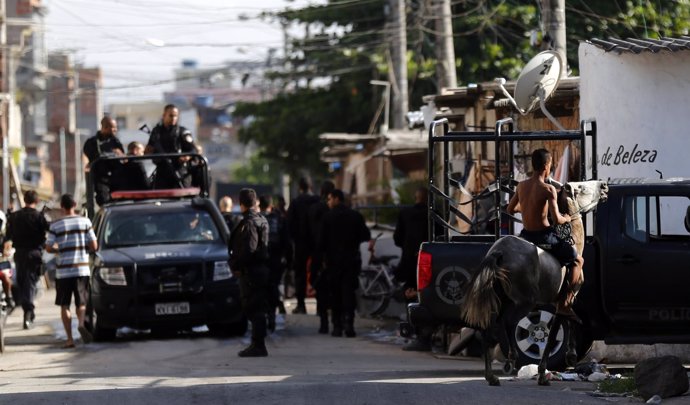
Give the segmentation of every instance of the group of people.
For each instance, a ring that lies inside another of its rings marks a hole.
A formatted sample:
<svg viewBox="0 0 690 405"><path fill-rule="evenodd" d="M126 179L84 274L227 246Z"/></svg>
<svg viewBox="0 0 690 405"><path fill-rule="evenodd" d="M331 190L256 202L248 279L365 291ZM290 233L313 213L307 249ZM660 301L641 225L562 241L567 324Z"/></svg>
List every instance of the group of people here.
<svg viewBox="0 0 690 405"><path fill-rule="evenodd" d="M25 206L9 215L2 243L2 256L9 258L13 249L16 272L16 295L10 299L12 287L5 290L8 307L13 307L15 300L23 309L23 329L32 329L35 318L35 299L38 283L43 273L43 250L56 254L56 295L55 304L60 306L62 322L66 332L67 340L63 347L68 348L75 347L72 331L72 316L70 310L72 299L74 297L79 332L85 344L91 342L92 336L84 324L90 277L89 252L95 252L97 248L96 238L89 219L77 214L75 210L77 204L72 195L66 193L60 198L61 218L48 223L43 212L36 210L39 199L36 191L30 190L24 193L23 198Z"/></svg>
<svg viewBox="0 0 690 405"><path fill-rule="evenodd" d="M121 190L139 190L181 188L193 186L201 187L203 180L202 163L191 155L169 158L159 158L153 159L156 169L152 179L147 173L141 159L97 160L101 158L106 158L134 156L142 156L146 154L201 153L201 147L196 144L190 131L185 127L178 125L179 111L175 105L170 104L165 106L161 121L151 130L147 146L135 141L128 144L126 154L122 144L117 135L118 128L116 120L108 115L101 119L101 129L84 143L83 152L89 162L90 175L94 178L94 190L97 204L101 205L109 201L111 192Z"/></svg>
<svg viewBox="0 0 690 405"><path fill-rule="evenodd" d="M274 208L270 195L258 197L254 189L244 188L239 193L240 216L232 213L232 199L224 196L219 205L230 231L229 258L231 269L239 279L243 309L252 326L251 345L238 353L242 357L267 356L265 338L268 330L275 330L275 312L286 313L279 290L286 268L291 265L294 274L296 305L292 314L306 314L307 287L309 283L316 290L317 314L320 318L319 333L340 336L355 337L354 320L356 304L355 297L361 265L360 245L368 241L373 246L370 232L362 215L348 206L343 192L330 181L323 181L319 196L312 194L310 181L302 177L299 182L299 195L292 200L286 212L283 203ZM8 307L14 307L14 300L23 308L23 329L31 328L35 319L34 306L36 287L42 273L42 250L56 253L56 300L67 336L66 348L73 347L71 301L74 296L79 331L84 342L90 342L92 338L84 323L89 281L89 252L97 251L97 243L90 220L75 213L76 202L70 194L62 195L60 202L63 217L49 225L43 213L36 209L39 200L36 191L30 190L23 194L25 207L0 220L4 231L1 255L9 257L13 249L16 266L16 294L12 297L11 281L5 272L0 273ZM574 295L582 280L582 259L573 248L555 234L548 217L558 224L567 222L569 217L557 211L555 188L546 181L552 162L551 155L541 148L532 155L533 177L519 184L508 206L508 213L522 212L524 228L520 236L550 251L565 265L571 267L567 288L557 311L572 316ZM421 243L428 240L427 189L416 189L414 206L400 211L393 240L403 251L395 276L406 284L405 296L410 300L417 299L416 256ZM147 148L154 151L194 143L184 130L176 126L176 107L167 106L162 129L154 129ZM112 118L103 118L101 131L83 147L91 162L108 151L122 151L122 146L115 136L118 127ZM431 330L416 330L417 338L405 350L430 350ZM143 154L143 145L134 142L128 148L129 154ZM177 172L186 157L170 163L170 169ZM111 180L104 187L113 186L114 176L106 175Z"/></svg>
<svg viewBox="0 0 690 405"><path fill-rule="evenodd" d="M229 197L221 198L220 205L230 229L230 266L239 278L244 311L252 326L252 344L237 354L242 357L267 356L265 338L267 331L275 328L276 311L284 313L284 307L281 301L280 286L287 263L292 263L297 301L293 314L306 314L307 283L316 290L317 310L320 320L319 333L329 333L329 312L332 325L331 336L355 337L354 320L356 303L355 296L361 264L360 244L371 240L370 232L362 215L346 205L345 195L329 181L323 182L320 197L311 194L311 184L304 178L299 181L300 194L291 203L286 213L280 209L274 209L270 196L257 197L254 189L241 189L239 196L241 218L234 217L228 210L232 203Z"/></svg>
<svg viewBox="0 0 690 405"><path fill-rule="evenodd" d="M358 276L361 266L360 244L368 241L373 246L370 232L362 215L347 205L342 190L337 189L331 181L322 182L319 197L311 193L311 185L307 179L303 178L299 182L299 195L293 200L288 208L287 225L294 248L294 257L293 266L297 304L292 313L299 314L306 313L305 301L308 283L315 289L316 311L320 319L319 333L327 334L332 325L331 336L355 337L354 318L356 306L355 294L358 284Z"/></svg>

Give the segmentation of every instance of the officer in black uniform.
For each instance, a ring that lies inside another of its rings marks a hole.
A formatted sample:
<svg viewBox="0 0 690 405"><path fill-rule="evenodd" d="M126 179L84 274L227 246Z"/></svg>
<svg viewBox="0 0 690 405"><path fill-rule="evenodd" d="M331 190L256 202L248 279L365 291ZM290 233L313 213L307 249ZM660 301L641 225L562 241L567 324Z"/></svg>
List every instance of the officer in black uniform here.
<svg viewBox="0 0 690 405"><path fill-rule="evenodd" d="M294 257L292 262L293 266L295 287L295 295L297 299L297 305L292 312L294 314L306 314L306 310L305 301L307 289L307 264L314 248L309 237L309 226L308 215L309 207L319 201L319 198L311 193L311 183L305 178L300 178L298 185L299 191L299 195L291 201L287 213L287 223L290 237L292 240Z"/></svg>
<svg viewBox="0 0 690 405"><path fill-rule="evenodd" d="M344 204L344 195L341 190L335 189L328 194L327 203L330 209L323 217L317 248L317 253L323 257L331 291L331 304L333 329L331 335L338 337L342 336L344 332L347 337L356 337L354 328L355 292L361 267L360 243L370 241L371 237L370 232L362 215Z"/></svg>
<svg viewBox="0 0 690 405"><path fill-rule="evenodd" d="M289 242L284 218L279 212L274 211L270 195L264 195L259 198L260 215L267 219L269 227L269 239L268 246L269 252L268 265L270 269L270 279L268 323L268 328L271 332L275 331L276 326L275 321L276 310L282 306L280 290L279 288L283 275L284 267L282 261Z"/></svg>
<svg viewBox="0 0 690 405"><path fill-rule="evenodd" d="M162 121L153 128L145 151L145 154L196 152L197 150L193 137L190 131L184 127L178 125L179 110L175 105L169 104L164 107ZM156 171L152 187L156 189L183 188L191 186L191 176L189 168L190 155L178 158L155 159Z"/></svg>
<svg viewBox="0 0 690 405"><path fill-rule="evenodd" d="M17 271L17 278L18 296L14 298L19 301L24 311L23 325L24 329L30 329L33 325L34 317L34 300L36 292L36 285L41 275L42 257L42 251L49 226L43 214L35 209L38 202L38 194L33 189L24 193L25 207L11 214L8 219L7 232L3 248L7 253L13 245L15 249L14 255Z"/></svg>
<svg viewBox="0 0 690 405"><path fill-rule="evenodd" d="M86 140L83 147L83 152L89 161L89 173L94 179L96 198L96 202L100 205L110 200L110 192L118 189L116 183L121 175L121 170L122 164L118 161L97 162L94 166L92 162L101 157L107 157L124 156L124 149L122 144L116 135L118 130L116 121L112 118L107 116L101 119L101 129L93 136Z"/></svg>
<svg viewBox="0 0 690 405"><path fill-rule="evenodd" d="M231 235L230 242L230 266L233 272L239 279L242 306L246 316L252 324L252 331L251 344L237 354L241 357L261 357L268 356L264 340L266 335L266 320L268 308L269 286L270 271L267 263L268 257L269 225L265 218L258 214L254 209L256 205L256 193L253 189L245 188L240 191L239 196L240 209L243 217Z"/></svg>
<svg viewBox="0 0 690 405"><path fill-rule="evenodd" d="M395 274L396 279L404 282L405 288L405 296L410 303L416 301L417 291L417 259L419 248L422 242L428 241L428 212L427 207L428 191L427 187L419 187L415 192L415 204L411 207L405 208L400 211L393 237L395 245L401 248L401 258ZM404 351L430 351L433 329L425 328L415 328L416 339L402 347Z"/></svg>
<svg viewBox="0 0 690 405"><path fill-rule="evenodd" d="M322 267L323 260L316 251L311 262L310 272L312 284L316 291L316 311L320 318L320 325L318 332L322 334L327 334L329 327L328 311L330 306L329 301L330 290L327 278L327 274ZM329 211L327 200L328 194L336 188L332 181L327 180L322 183L320 190L320 201L310 206L308 212L310 237L312 246L317 246L321 224L324 214Z"/></svg>

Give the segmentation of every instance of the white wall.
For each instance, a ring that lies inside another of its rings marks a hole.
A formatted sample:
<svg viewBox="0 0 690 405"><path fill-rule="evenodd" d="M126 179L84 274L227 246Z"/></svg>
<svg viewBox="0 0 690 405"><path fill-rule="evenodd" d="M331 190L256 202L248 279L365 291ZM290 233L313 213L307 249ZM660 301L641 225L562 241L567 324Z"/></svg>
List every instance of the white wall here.
<svg viewBox="0 0 690 405"><path fill-rule="evenodd" d="M642 177L659 178L658 170L663 173L664 178L677 177L690 177L690 128L690 50L676 52L662 51L658 53L644 52L639 54L607 52L593 45L582 42L579 49L580 83L580 112L583 119L595 118L597 122L599 175L600 179L631 177Z"/></svg>

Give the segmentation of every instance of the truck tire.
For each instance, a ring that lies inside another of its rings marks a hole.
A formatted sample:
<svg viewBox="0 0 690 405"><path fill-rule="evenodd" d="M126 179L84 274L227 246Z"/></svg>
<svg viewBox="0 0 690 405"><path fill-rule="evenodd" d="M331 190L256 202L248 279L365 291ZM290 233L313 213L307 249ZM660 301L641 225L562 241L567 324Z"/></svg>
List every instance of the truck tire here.
<svg viewBox="0 0 690 405"><path fill-rule="evenodd" d="M116 328L112 328L104 327L98 322L98 317L94 311L91 319L92 323L92 332L94 341L100 342L111 341L115 339L117 330Z"/></svg>
<svg viewBox="0 0 690 405"><path fill-rule="evenodd" d="M115 339L117 330L116 328L107 328L102 326L98 321L98 316L93 307L93 303L91 295L90 295L86 305L86 311L84 323L87 329L92 333L95 342L111 341Z"/></svg>
<svg viewBox="0 0 690 405"><path fill-rule="evenodd" d="M363 269L359 276L359 286L356 293L357 307L359 315L366 317L375 316L384 312L388 305L390 299L388 287L378 275L378 271Z"/></svg>
<svg viewBox="0 0 690 405"><path fill-rule="evenodd" d="M540 360L549 336L552 332L551 327L555 318L553 309L548 307L540 307L523 318L512 328L508 331L508 338L512 340L517 350L516 370L525 365L530 364L538 364ZM547 364L547 369L554 371L563 371L566 367L566 358L567 346L565 338L571 330L570 326L567 322L562 324L560 329L556 331L557 335L557 342L549 357ZM576 343L580 340L576 335Z"/></svg>

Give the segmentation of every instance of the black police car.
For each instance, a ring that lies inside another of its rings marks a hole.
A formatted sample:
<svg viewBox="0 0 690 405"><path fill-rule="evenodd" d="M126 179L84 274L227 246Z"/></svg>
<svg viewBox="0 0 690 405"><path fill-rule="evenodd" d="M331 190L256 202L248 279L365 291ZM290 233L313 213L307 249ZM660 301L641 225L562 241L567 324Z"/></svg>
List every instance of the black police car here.
<svg viewBox="0 0 690 405"><path fill-rule="evenodd" d="M211 332L242 335L247 330L247 321L241 312L239 286L228 265L228 229L217 206L207 196L207 187L200 191L198 188L112 192L112 201L103 205L92 219L99 247L92 260L91 289L87 319L97 341L115 338L117 327L158 330L182 330L206 324Z"/></svg>
<svg viewBox="0 0 690 405"><path fill-rule="evenodd" d="M227 228L217 207L208 198L194 197L178 200L149 198L141 201L113 202L102 208L94 219L94 226L99 245L99 249L93 261L91 284L91 320L95 338L102 340L114 338L117 328L125 326L138 329L185 329L206 324L212 332L231 334L244 334L248 324L241 312L238 285L228 265Z"/></svg>

